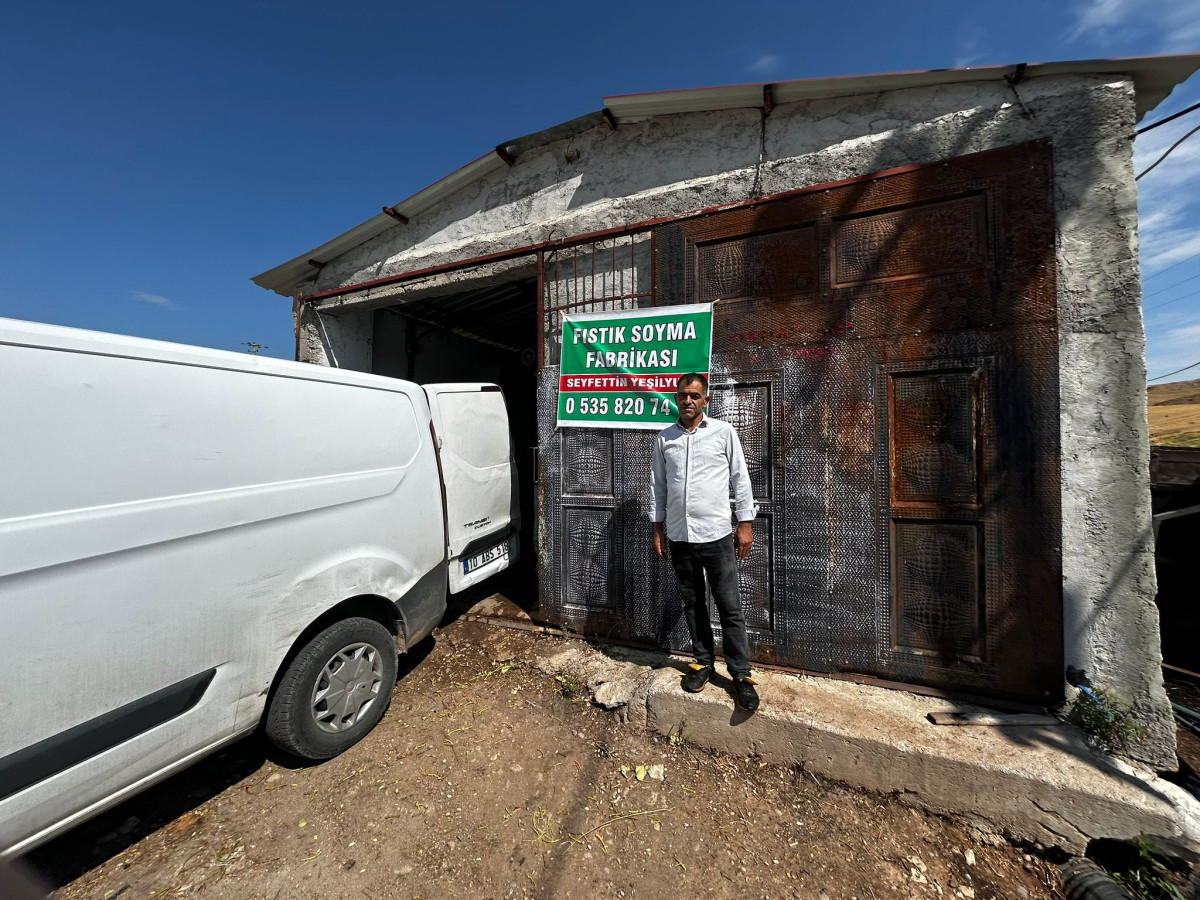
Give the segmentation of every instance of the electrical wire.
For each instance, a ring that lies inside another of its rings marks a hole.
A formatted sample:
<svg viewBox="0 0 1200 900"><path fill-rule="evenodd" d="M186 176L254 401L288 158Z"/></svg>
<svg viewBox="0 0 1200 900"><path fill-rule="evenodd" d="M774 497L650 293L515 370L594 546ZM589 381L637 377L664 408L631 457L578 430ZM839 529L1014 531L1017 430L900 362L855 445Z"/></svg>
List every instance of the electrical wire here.
<svg viewBox="0 0 1200 900"><path fill-rule="evenodd" d="M1153 306L1145 308L1144 312L1148 312L1190 297L1200 294L1200 289L1162 302Z"/></svg>
<svg viewBox="0 0 1200 900"><path fill-rule="evenodd" d="M1189 137L1200 130L1200 124L1184 135L1167 149L1159 158L1140 174L1135 177L1135 181L1139 180L1151 171L1167 158L1173 151Z"/></svg>
<svg viewBox="0 0 1200 900"><path fill-rule="evenodd" d="M1188 366L1182 368L1148 380L1148 382L1153 381L1157 381L1167 377L1187 371L1200 365L1200 361L1199 361Z"/></svg>
<svg viewBox="0 0 1200 900"><path fill-rule="evenodd" d="M1200 253L1196 253L1182 260L1143 279L1143 282L1151 280L1160 276L1171 270L1192 260L1200 257Z"/></svg>
<svg viewBox="0 0 1200 900"><path fill-rule="evenodd" d="M1143 127L1136 130L1135 134L1139 135L1158 127L1183 116L1200 108L1200 103L1196 103L1159 121Z"/></svg>
<svg viewBox="0 0 1200 900"><path fill-rule="evenodd" d="M1200 273L1199 273L1174 284L1157 290L1145 296L1152 297L1199 278L1200 278Z"/></svg>

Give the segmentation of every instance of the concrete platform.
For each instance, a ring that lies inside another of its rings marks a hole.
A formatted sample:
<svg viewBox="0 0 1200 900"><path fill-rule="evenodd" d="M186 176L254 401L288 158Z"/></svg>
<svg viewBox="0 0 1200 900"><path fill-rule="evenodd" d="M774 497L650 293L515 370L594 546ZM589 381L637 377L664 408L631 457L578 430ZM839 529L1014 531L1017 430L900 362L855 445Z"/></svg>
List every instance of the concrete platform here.
<svg viewBox="0 0 1200 900"><path fill-rule="evenodd" d="M723 677L713 680L699 695L682 692L678 680L688 661L668 655L567 639L559 650L531 663L550 675L568 675L591 690L594 702L617 711L630 723L664 735L680 734L692 745L784 764L797 764L822 777L890 795L932 811L961 817L987 831L1079 854L1096 838L1147 838L1176 852L1200 854L1200 803L1184 790L1145 771L1091 749L1079 730L1069 725L941 726L926 718L932 712L984 713L981 707L841 681L772 672L756 672L763 707L753 716L736 709ZM536 628L520 610L501 598L490 598L472 611L471 619Z"/></svg>

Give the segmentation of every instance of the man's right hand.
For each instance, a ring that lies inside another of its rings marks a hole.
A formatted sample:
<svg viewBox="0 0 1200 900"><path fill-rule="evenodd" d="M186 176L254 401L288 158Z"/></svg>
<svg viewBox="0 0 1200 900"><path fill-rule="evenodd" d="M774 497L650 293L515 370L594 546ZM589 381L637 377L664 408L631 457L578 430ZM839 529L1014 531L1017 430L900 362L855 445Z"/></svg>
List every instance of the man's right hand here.
<svg viewBox="0 0 1200 900"><path fill-rule="evenodd" d="M653 524L653 536L652 541L654 550L657 556L661 559L666 559L666 540L662 523L657 522Z"/></svg>

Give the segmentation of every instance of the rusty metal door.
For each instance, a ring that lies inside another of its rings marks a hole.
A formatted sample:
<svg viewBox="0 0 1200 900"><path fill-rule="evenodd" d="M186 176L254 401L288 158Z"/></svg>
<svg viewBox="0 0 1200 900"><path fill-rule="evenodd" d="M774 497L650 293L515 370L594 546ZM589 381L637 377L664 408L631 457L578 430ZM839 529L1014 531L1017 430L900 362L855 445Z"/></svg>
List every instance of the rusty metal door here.
<svg viewBox="0 0 1200 900"><path fill-rule="evenodd" d="M750 620L753 658L820 672L847 673L1034 702L1056 699L1061 686L1062 630L1059 530L1058 367L1050 149L1038 142L798 194L750 208L660 226L654 232L655 303L716 301L712 415L732 421L743 439L760 508L755 554L741 566L742 597ZM559 492L547 485L543 508L553 522L543 541L543 559L599 560L587 547L605 547L604 616L575 617L585 631L686 647L669 570L650 556L645 487L649 439L635 432L548 434L557 449ZM562 527L579 497L596 509L599 494L573 493L570 473L589 470L576 462L608 457L605 514L593 517L583 544ZM567 562L555 584L543 582L543 608L561 614L597 565ZM540 406L553 409L550 377Z"/></svg>

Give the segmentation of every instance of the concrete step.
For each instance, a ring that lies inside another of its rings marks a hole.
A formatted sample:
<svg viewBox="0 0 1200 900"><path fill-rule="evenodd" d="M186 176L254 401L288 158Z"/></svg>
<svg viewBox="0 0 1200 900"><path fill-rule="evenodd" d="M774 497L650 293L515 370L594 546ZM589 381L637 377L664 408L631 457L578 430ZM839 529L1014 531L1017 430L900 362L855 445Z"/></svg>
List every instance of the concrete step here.
<svg viewBox="0 0 1200 900"><path fill-rule="evenodd" d="M801 766L819 776L895 797L931 811L961 817L988 831L1080 855L1092 839L1148 839L1171 852L1200 853L1200 802L1175 784L1089 747L1082 732L1070 725L941 726L927 719L933 712L991 713L978 706L837 680L761 671L755 673L763 706L753 716L735 708L726 678L719 676L698 694L685 693L678 684L688 660L647 652L571 641L535 664L546 673L567 675L588 687L599 704L620 710L625 720L663 735L680 734L690 744L730 754Z"/></svg>

